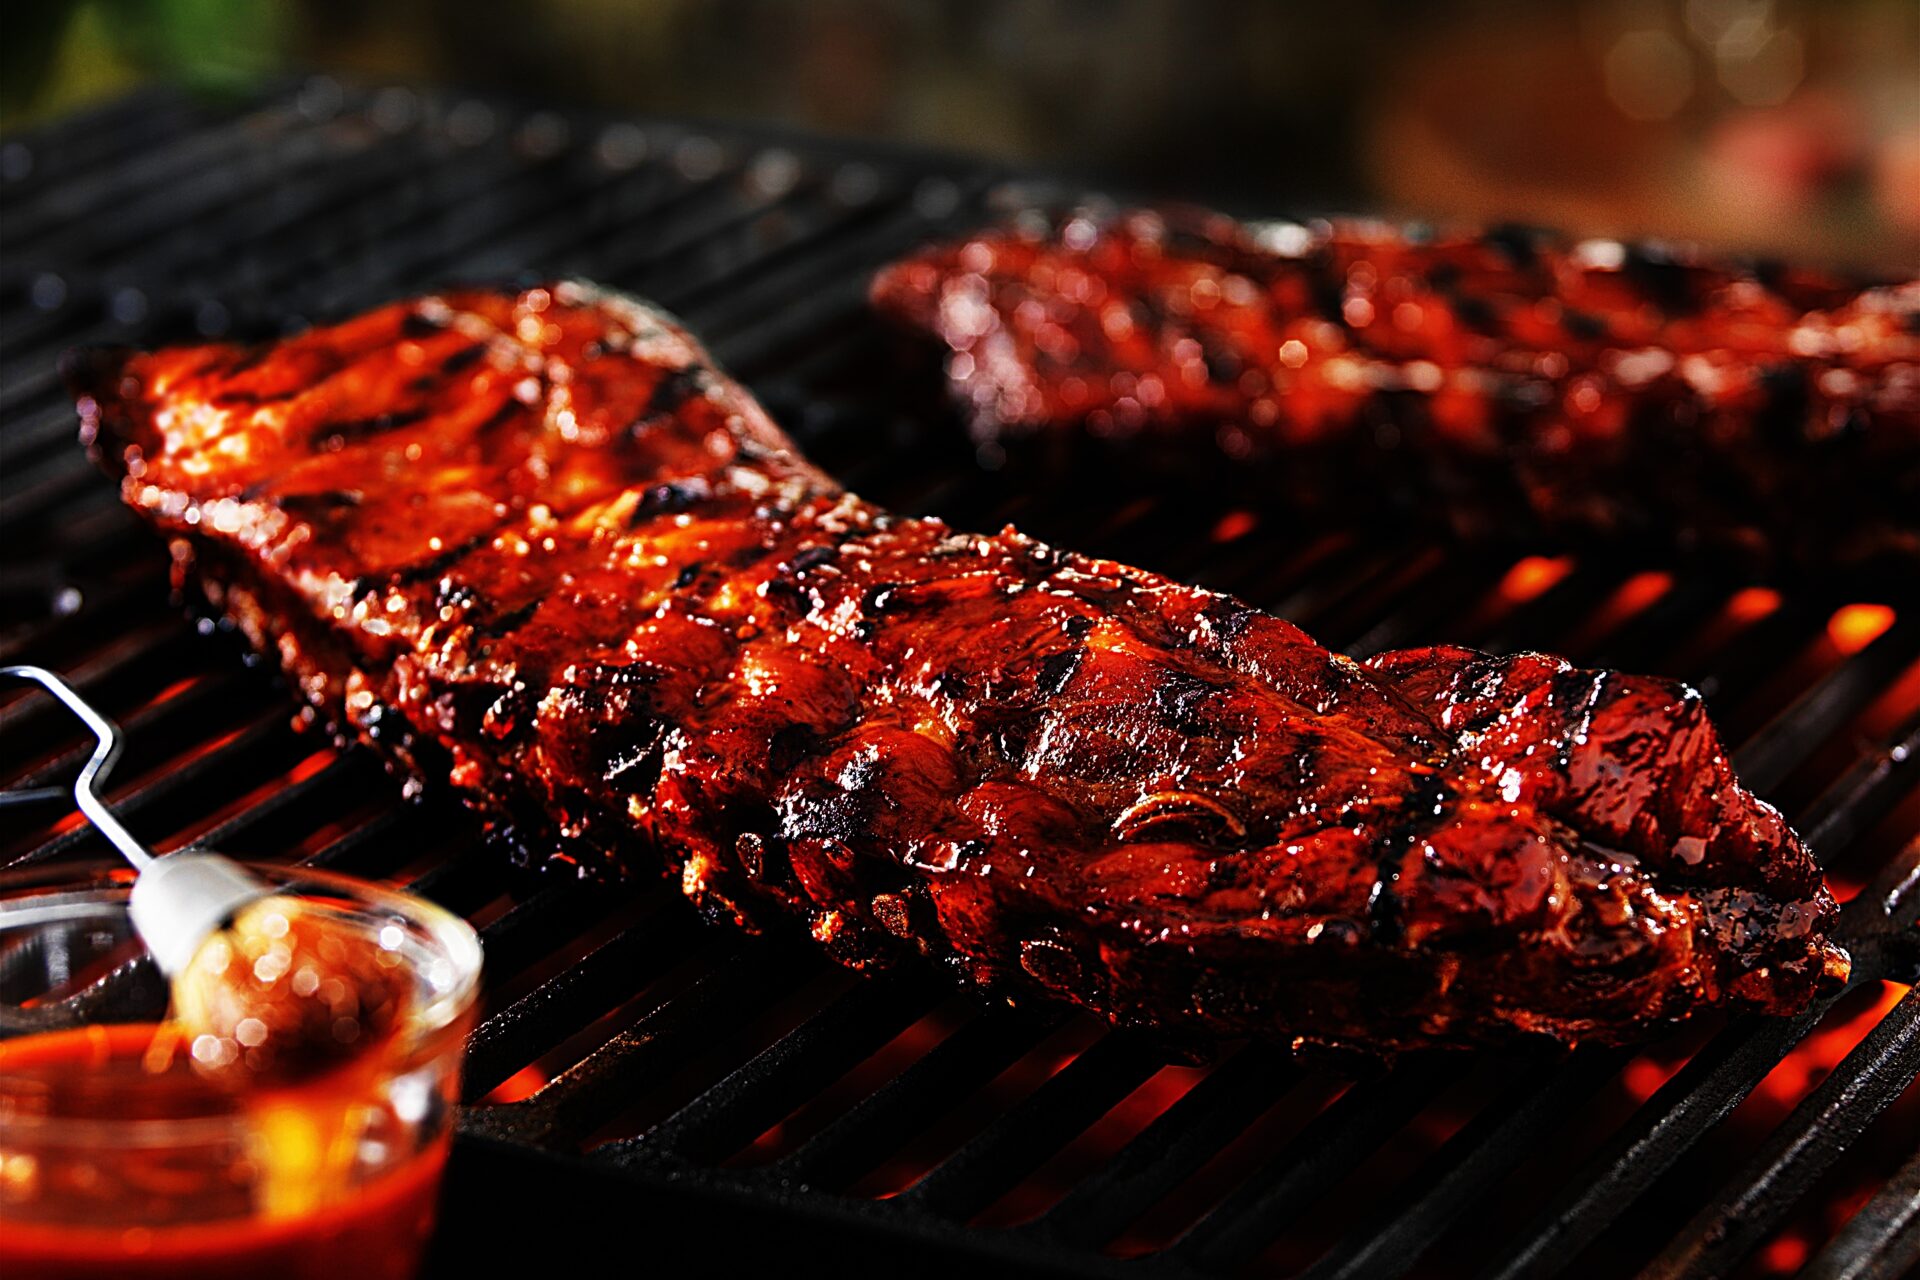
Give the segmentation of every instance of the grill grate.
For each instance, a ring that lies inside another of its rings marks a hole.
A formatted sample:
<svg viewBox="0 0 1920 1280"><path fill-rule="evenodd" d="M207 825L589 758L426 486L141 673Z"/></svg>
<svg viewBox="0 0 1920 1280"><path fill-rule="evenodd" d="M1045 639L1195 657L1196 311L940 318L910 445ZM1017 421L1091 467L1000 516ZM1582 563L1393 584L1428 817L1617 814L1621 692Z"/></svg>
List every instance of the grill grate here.
<svg viewBox="0 0 1920 1280"><path fill-rule="evenodd" d="M765 1231L708 1233L713 1259L786 1259L804 1240L845 1258L962 1259L1041 1274L1198 1276L1289 1270L1319 1277L1613 1272L1894 1276L1919 1262L1920 996L1914 996L1920 831L1920 611L1901 589L1865 605L1820 582L1780 592L1668 566L1463 550L1300 530L1111 472L1057 493L982 468L862 306L865 272L916 242L981 218L1002 175L972 164L803 139L547 112L316 79L219 107L156 89L4 143L0 295L1 655L52 662L129 731L114 804L162 850L193 842L404 882L475 919L488 946L491 1010L473 1037L453 1236L441 1258L477 1267L498 1256L500 1232L477 1229L504 1195L477 1172L515 1161L514 1193L577 1229L632 1241L634 1224L735 1223L746 1209ZM984 1010L923 972L856 981L796 944L707 930L663 883L600 894L511 871L467 819L437 803L403 805L372 762L290 731L286 699L213 623L194 636L167 598L163 558L75 449L55 361L74 342L164 340L293 325L446 281L578 273L643 293L678 311L830 471L887 505L985 528L1016 519L1033 533L1243 594L1357 654L1418 640L1557 649L1579 659L1685 675L1706 692L1750 782L1784 801L1841 890L1857 968L1851 988L1795 1021L1710 1021L1641 1052L1407 1060L1395 1067L1295 1062L1253 1047L1210 1069L1165 1064L1149 1045L1060 1013ZM61 779L79 763L80 745L42 702L0 702L1 775L17 786ZM76 813L0 832L0 864L19 865L104 852Z"/></svg>

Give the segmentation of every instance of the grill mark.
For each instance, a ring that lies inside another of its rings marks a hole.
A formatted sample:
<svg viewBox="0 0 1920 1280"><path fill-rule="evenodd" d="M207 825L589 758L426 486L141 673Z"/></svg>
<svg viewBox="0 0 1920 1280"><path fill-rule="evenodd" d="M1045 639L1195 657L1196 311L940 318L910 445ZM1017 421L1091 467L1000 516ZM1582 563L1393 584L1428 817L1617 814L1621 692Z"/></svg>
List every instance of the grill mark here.
<svg viewBox="0 0 1920 1280"><path fill-rule="evenodd" d="M1627 244L1622 271L1626 278L1661 309L1671 315L1687 315L1697 309L1692 294L1690 273L1683 262L1678 261L1662 247L1643 243Z"/></svg>
<svg viewBox="0 0 1920 1280"><path fill-rule="evenodd" d="M673 414L690 399L705 393L709 384L706 370L699 366L685 366L668 373L656 383L641 414L643 419Z"/></svg>
<svg viewBox="0 0 1920 1280"><path fill-rule="evenodd" d="M1410 792L1402 817L1379 835L1374 845L1376 874L1366 905L1368 923L1374 940L1384 945L1393 945L1403 936L1404 924L1402 902L1396 887L1400 876L1400 864L1423 830L1433 822L1451 794L1451 790L1439 775L1423 777Z"/></svg>
<svg viewBox="0 0 1920 1280"><path fill-rule="evenodd" d="M526 603L505 613L482 619L472 624L476 635L488 640L497 640L516 630L530 620L544 601L544 597L536 597Z"/></svg>
<svg viewBox="0 0 1920 1280"><path fill-rule="evenodd" d="M1498 336L1500 332L1499 314L1494 304L1486 299L1475 296L1457 296L1451 300L1455 316L1465 325L1483 334Z"/></svg>
<svg viewBox="0 0 1920 1280"><path fill-rule="evenodd" d="M1604 317L1594 314L1569 308L1562 315L1562 327L1573 337L1584 340L1594 341L1606 338L1609 332L1609 326Z"/></svg>
<svg viewBox="0 0 1920 1280"><path fill-rule="evenodd" d="M1086 653L1085 648L1074 648L1054 653L1042 660L1036 672L1034 683L1037 691L1048 697L1059 696L1071 681L1081 665Z"/></svg>
<svg viewBox="0 0 1920 1280"><path fill-rule="evenodd" d="M515 513L426 560L402 568L391 574L390 581L397 586L412 585L441 575L459 561L488 543L505 527L520 517Z"/></svg>
<svg viewBox="0 0 1920 1280"><path fill-rule="evenodd" d="M485 354L487 346L483 343L476 343L457 351L445 359L440 366L440 371L445 374L456 374L476 364Z"/></svg>
<svg viewBox="0 0 1920 1280"><path fill-rule="evenodd" d="M336 451L352 443L357 443L419 422L427 416L424 408L399 411L351 421L327 423L316 429L309 435L309 448L319 452Z"/></svg>
<svg viewBox="0 0 1920 1280"><path fill-rule="evenodd" d="M296 397L300 392L300 388L290 388L284 391L268 394L245 390L228 390L211 397L211 403L224 408L253 408L286 402Z"/></svg>
<svg viewBox="0 0 1920 1280"><path fill-rule="evenodd" d="M1483 235L1483 243L1501 255L1514 269L1531 270L1539 264L1539 245L1545 234L1538 229L1517 223L1503 223L1487 230Z"/></svg>
<svg viewBox="0 0 1920 1280"><path fill-rule="evenodd" d="M304 518L332 515L344 509L358 508L364 501L364 494L358 490L334 489L319 492L280 495L278 505L288 513ZM255 491L262 488L263 482L250 487L242 496L244 501L259 496Z"/></svg>
<svg viewBox="0 0 1920 1280"><path fill-rule="evenodd" d="M657 426L670 426L688 402L703 394L707 385L704 370L694 366L686 366L667 373L654 384L647 399L623 431L628 439L637 440ZM743 459L748 458L748 442L743 440L736 445Z"/></svg>
<svg viewBox="0 0 1920 1280"><path fill-rule="evenodd" d="M476 442L484 440L496 433L503 426L515 420L525 406L515 399L509 398L492 414L475 428L474 438Z"/></svg>
<svg viewBox="0 0 1920 1280"><path fill-rule="evenodd" d="M658 484L647 488L626 521L630 531L662 514L673 514L687 510L713 496L712 486L701 479Z"/></svg>
<svg viewBox="0 0 1920 1280"><path fill-rule="evenodd" d="M835 560L839 552L838 546L833 544L817 544L803 549L791 558L786 567L789 572L795 575L802 575L815 568L823 566Z"/></svg>
<svg viewBox="0 0 1920 1280"><path fill-rule="evenodd" d="M224 370L226 376L231 377L232 375L248 371L260 365L272 352L272 347L268 344L257 344L243 350L239 357Z"/></svg>

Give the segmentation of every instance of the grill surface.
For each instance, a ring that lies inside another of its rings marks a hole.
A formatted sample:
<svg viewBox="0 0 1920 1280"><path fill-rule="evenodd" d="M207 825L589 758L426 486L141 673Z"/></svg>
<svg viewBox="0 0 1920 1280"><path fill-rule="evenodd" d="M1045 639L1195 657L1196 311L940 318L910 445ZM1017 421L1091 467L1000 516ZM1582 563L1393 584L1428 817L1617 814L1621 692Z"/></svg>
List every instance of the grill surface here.
<svg viewBox="0 0 1920 1280"><path fill-rule="evenodd" d="M554 1263L597 1237L644 1260L672 1248L718 1272L761 1262L901 1263L1085 1276L1598 1274L1896 1276L1920 1261L1920 947L1920 606L1909 580L1865 598L1816 581L1781 591L1674 565L1436 547L1420 538L1303 531L1114 470L1060 486L978 467L931 385L863 310L865 275L894 253L982 217L1004 176L964 162L659 122L598 119L310 80L221 107L155 89L3 144L0 285L1 658L55 664L130 735L113 801L162 850L197 842L255 858L302 860L410 885L473 919L488 947L489 1011L471 1046L469 1099L436 1266L485 1274L520 1245ZM877 501L984 529L1015 519L1031 533L1239 593L1357 654L1418 640L1553 649L1582 661L1681 675L1703 688L1754 787L1783 805L1818 851L1844 901L1856 975L1849 989L1795 1021L1710 1020L1645 1051L1407 1059L1390 1069L1247 1050L1209 1068L1167 1063L1150 1045L1064 1015L985 1008L922 972L858 980L788 939L749 939L702 925L664 882L612 893L515 873L466 817L433 800L408 805L368 759L291 730L287 695L212 623L186 624L167 596L163 555L80 456L55 362L70 344L270 331L440 283L578 273L639 292L677 310L822 464ZM0 704L0 779L24 787L69 777L84 753L51 705L19 695ZM102 855L79 815L8 809L0 864Z"/></svg>

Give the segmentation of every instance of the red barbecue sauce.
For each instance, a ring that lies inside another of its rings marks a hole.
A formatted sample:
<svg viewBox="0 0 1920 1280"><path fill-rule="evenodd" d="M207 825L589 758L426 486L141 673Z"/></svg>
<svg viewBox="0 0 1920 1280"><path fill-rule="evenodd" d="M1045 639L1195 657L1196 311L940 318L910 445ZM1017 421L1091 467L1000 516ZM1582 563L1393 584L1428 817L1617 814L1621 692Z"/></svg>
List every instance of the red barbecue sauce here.
<svg viewBox="0 0 1920 1280"><path fill-rule="evenodd" d="M246 1156L236 1156L227 1142L168 1144L163 1153L119 1145L83 1161L33 1160L31 1166L0 1162L0 1276L53 1280L147 1280L158 1277L234 1280L271 1276L279 1280L404 1280L414 1274L433 1223L437 1191L450 1140L444 1136L401 1164L305 1213L267 1218L254 1211L255 1189ZM222 1114L221 1094L194 1071L184 1050L158 1055L167 1065L156 1071L149 1050L174 1032L154 1023L86 1027L0 1042L0 1071L13 1095L42 1083L62 1115L134 1121ZM348 1072L336 1088L334 1079L306 1087L298 1097L318 1111L347 1102L340 1090L363 1087L365 1079ZM89 1225L86 1204L110 1201L121 1219L114 1226ZM26 1196L40 1201L29 1217L20 1210ZM149 1218L143 1225L122 1225L126 1217ZM9 1149L0 1126L0 1161ZM58 1211L43 1208L57 1197Z"/></svg>

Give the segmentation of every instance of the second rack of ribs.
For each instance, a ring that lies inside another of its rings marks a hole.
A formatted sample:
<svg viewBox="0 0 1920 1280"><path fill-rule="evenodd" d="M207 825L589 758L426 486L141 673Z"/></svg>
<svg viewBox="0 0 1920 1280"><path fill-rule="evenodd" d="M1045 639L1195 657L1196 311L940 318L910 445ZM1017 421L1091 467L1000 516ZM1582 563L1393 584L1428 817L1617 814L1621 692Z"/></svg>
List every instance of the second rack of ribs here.
<svg viewBox="0 0 1920 1280"><path fill-rule="evenodd" d="M477 291L400 303L263 348L217 345L144 354L96 353L73 371L88 435L132 506L173 540L175 565L286 669L318 714L425 783L446 780L497 824L592 875L666 862L705 907L754 927L797 918L841 961L861 967L920 950L998 994L1060 998L1191 1042L1252 1035L1392 1049L1547 1034L1565 1041L1623 1042L1720 1001L1788 1012L1847 967L1825 936L1835 908L1810 855L1776 812L1737 783L1697 693L1671 681L1572 668L1556 658L1424 647L1357 662L1238 600L1006 532L980 536L878 510L815 469L676 324L641 303L569 282L516 295Z"/></svg>
<svg viewBox="0 0 1920 1280"><path fill-rule="evenodd" d="M946 348L948 380L980 440L999 446L1033 435L1078 461L1093 441L1167 475L1187 474L1274 510L1418 520L1467 534L1672 544L1751 564L1828 573L1837 565L1909 567L1920 551L1920 282L1866 289L1804 270L1742 266L1687 252L1507 229L1478 236L1416 234L1374 223L1248 224L1194 210L1080 211L1049 217L1031 213L953 244L928 247L882 271L873 285L879 307Z"/></svg>

